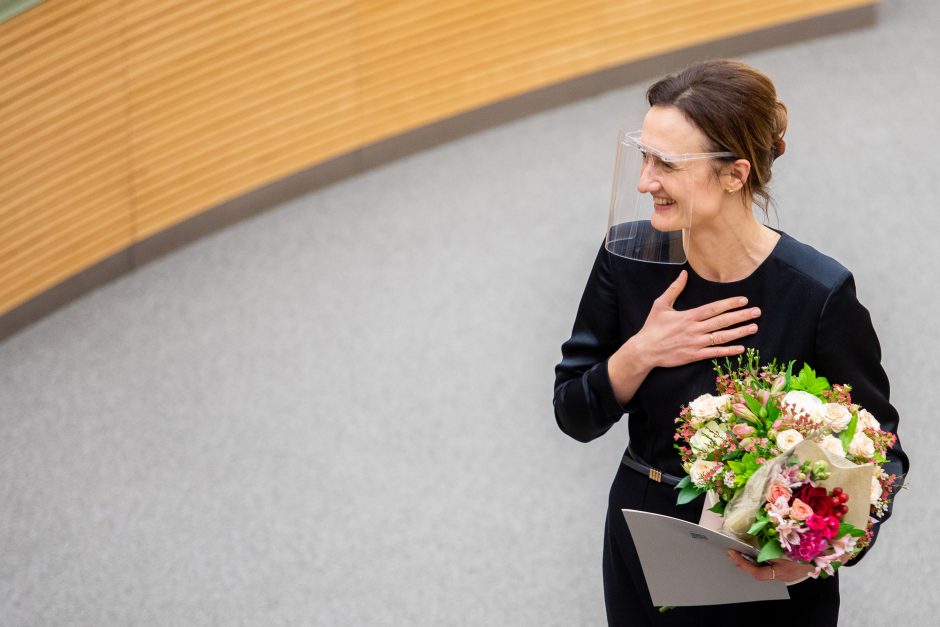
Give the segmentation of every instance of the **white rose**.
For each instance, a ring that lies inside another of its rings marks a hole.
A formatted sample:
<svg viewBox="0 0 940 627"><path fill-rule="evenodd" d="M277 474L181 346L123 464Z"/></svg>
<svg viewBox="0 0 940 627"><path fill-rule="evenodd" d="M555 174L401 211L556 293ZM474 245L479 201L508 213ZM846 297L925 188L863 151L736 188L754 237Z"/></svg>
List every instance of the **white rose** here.
<svg viewBox="0 0 940 627"><path fill-rule="evenodd" d="M704 394L692 401L689 406L693 419L691 422L693 426L698 426L707 421L718 419L721 417L721 410L726 406L729 399L729 395L724 395L716 397L708 394Z"/></svg>
<svg viewBox="0 0 940 627"><path fill-rule="evenodd" d="M823 423L833 432L840 432L847 428L852 418L851 412L843 405L836 403L827 403L822 405L819 411Z"/></svg>
<svg viewBox="0 0 940 627"><path fill-rule="evenodd" d="M871 481L870 494L870 499L871 503L875 503L881 498L882 494L882 487L880 482L877 477L872 477Z"/></svg>
<svg viewBox="0 0 940 627"><path fill-rule="evenodd" d="M793 406L795 413L801 413L808 414L814 421L819 422L819 417L818 412L823 404L821 400L814 395L804 391L790 391L782 399L782 405L789 405Z"/></svg>
<svg viewBox="0 0 940 627"><path fill-rule="evenodd" d="M793 448L797 444L805 438L797 431L793 429L787 429L777 434L777 440L776 438L777 445L781 452L786 452Z"/></svg>
<svg viewBox="0 0 940 627"><path fill-rule="evenodd" d="M841 440L836 437L831 435L828 435L819 442L820 447L839 457L845 457L845 452Z"/></svg>
<svg viewBox="0 0 940 627"><path fill-rule="evenodd" d="M868 459L873 457L875 452L874 443L868 436L861 432L857 432L849 443L848 452L854 456Z"/></svg>
<svg viewBox="0 0 940 627"><path fill-rule="evenodd" d="M880 424L870 412L864 409L861 409L858 411L859 421L863 426L865 428L869 428L877 430L880 430Z"/></svg>
<svg viewBox="0 0 940 627"><path fill-rule="evenodd" d="M722 466L722 464L718 462L713 462L705 460L696 460L689 469L689 475L694 485L701 487L706 487L704 478L718 468Z"/></svg>
<svg viewBox="0 0 940 627"><path fill-rule="evenodd" d="M696 456L702 456L712 451L724 438L726 429L725 425L711 420L697 431L692 437L689 442L692 449Z"/></svg>

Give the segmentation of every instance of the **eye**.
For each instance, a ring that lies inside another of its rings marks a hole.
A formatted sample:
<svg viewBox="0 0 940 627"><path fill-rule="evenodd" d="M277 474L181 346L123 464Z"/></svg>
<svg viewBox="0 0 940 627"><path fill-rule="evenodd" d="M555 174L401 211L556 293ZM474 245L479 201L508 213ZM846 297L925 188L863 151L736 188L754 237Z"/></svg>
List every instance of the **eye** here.
<svg viewBox="0 0 940 627"><path fill-rule="evenodd" d="M655 155L645 151L641 151L642 158L644 163L648 164L660 170L665 164L659 157Z"/></svg>
<svg viewBox="0 0 940 627"><path fill-rule="evenodd" d="M664 170L671 171L675 170L677 166L671 162L667 161L664 161L660 160L659 164Z"/></svg>

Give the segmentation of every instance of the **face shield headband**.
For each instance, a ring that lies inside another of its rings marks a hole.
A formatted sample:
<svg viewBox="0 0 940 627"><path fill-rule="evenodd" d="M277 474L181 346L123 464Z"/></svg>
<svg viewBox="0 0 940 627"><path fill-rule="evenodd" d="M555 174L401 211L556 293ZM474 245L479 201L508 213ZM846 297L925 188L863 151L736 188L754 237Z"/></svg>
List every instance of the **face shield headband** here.
<svg viewBox="0 0 940 627"><path fill-rule="evenodd" d="M640 131L628 132L622 129L619 133L606 242L606 249L612 254L639 261L669 264L682 264L687 261L686 250L691 240L696 191L705 187L709 176L714 176L714 172L699 162L711 159L734 158L735 154L728 152L669 154L643 143Z"/></svg>

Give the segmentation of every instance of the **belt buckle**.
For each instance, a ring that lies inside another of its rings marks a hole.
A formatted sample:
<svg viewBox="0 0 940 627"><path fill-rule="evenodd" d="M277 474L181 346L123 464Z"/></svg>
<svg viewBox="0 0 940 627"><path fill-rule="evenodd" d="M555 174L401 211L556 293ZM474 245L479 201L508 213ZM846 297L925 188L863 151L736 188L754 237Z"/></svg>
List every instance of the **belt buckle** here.
<svg viewBox="0 0 940 627"><path fill-rule="evenodd" d="M659 470L651 467L648 472L648 476L651 480L662 483L662 472Z"/></svg>

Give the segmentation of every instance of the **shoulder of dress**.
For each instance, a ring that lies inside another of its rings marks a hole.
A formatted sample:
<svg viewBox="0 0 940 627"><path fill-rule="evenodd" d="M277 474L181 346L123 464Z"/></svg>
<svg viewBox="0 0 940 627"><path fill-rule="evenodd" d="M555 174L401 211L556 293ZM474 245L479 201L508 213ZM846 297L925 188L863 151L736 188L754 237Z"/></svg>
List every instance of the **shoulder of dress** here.
<svg viewBox="0 0 940 627"><path fill-rule="evenodd" d="M775 257L784 267L788 271L802 275L820 288L829 291L837 288L844 283L851 273L848 269L835 259L822 253L813 247L782 233L782 239L775 253Z"/></svg>

